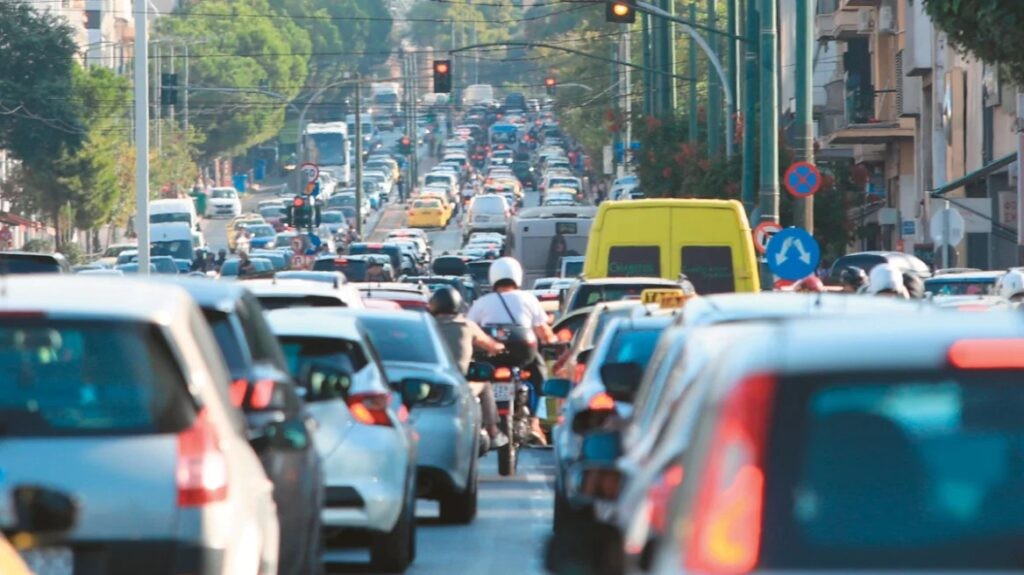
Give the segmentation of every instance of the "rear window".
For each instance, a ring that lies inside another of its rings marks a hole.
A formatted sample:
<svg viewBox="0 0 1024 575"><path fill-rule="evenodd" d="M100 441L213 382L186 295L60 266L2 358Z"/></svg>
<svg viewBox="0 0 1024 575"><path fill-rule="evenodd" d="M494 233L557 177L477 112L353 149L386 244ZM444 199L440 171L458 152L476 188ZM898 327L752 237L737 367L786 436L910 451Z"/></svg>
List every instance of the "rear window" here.
<svg viewBox="0 0 1024 575"><path fill-rule="evenodd" d="M0 272L7 274L29 274L52 273L60 273L61 269L60 266L53 258L41 255L0 254Z"/></svg>
<svg viewBox="0 0 1024 575"><path fill-rule="evenodd" d="M661 276L660 265L660 248L656 246L612 246L609 251L607 273L609 277L657 277Z"/></svg>
<svg viewBox="0 0 1024 575"><path fill-rule="evenodd" d="M728 246L686 246L681 248L681 269L693 285L698 294L730 293L735 291L735 282L733 264L732 249Z"/></svg>
<svg viewBox="0 0 1024 575"><path fill-rule="evenodd" d="M441 205L439 200L418 200L413 203L413 208L434 209L440 209Z"/></svg>
<svg viewBox="0 0 1024 575"><path fill-rule="evenodd" d="M494 213L501 214L505 212L506 207L504 198L496 196L479 196L474 198L470 209L475 212L486 213Z"/></svg>
<svg viewBox="0 0 1024 575"><path fill-rule="evenodd" d="M364 281L366 274L367 265L365 261L359 260L347 260L343 263L329 259L321 259L314 262L313 267L313 271L339 271L345 274L346 278L350 281L359 282Z"/></svg>
<svg viewBox="0 0 1024 575"><path fill-rule="evenodd" d="M306 401L311 402L324 401L343 398L351 383L351 378L344 381L325 381L321 379L304 377L313 363L319 366L331 366L354 374L363 369L369 361L358 343L343 339L289 336L279 336L288 369L307 390Z"/></svg>
<svg viewBox="0 0 1024 575"><path fill-rule="evenodd" d="M191 213L182 211L183 212L175 212L155 213L150 215L150 222L154 224L163 223L183 222L191 224L192 220Z"/></svg>
<svg viewBox="0 0 1024 575"><path fill-rule="evenodd" d="M113 321L57 321L42 319L0 322L0 396L0 435L5 437L104 436L176 433L186 428L192 421L194 413L181 372L159 329L143 324Z"/></svg>
<svg viewBox="0 0 1024 575"><path fill-rule="evenodd" d="M313 295L293 296L287 296L267 295L265 296L258 296L258 300L264 309L269 310L292 308L325 307L346 307L344 303L338 297Z"/></svg>
<svg viewBox="0 0 1024 575"><path fill-rule="evenodd" d="M203 309L203 314L210 326L227 365L232 374L237 374L242 372L246 369L245 358L241 343L238 338L229 314L215 310Z"/></svg>
<svg viewBox="0 0 1024 575"><path fill-rule="evenodd" d="M582 284L579 288L574 299L576 308L590 306L605 302L620 301L628 298L637 300L645 289L663 289L670 286L659 284L655 285L641 284L607 285Z"/></svg>
<svg viewBox="0 0 1024 575"><path fill-rule="evenodd" d="M439 363L437 351L432 343L433 339L425 322L418 320L412 320L377 317L362 317L360 320L373 342L374 348L378 350L383 361L397 361L430 364L435 364ZM397 302L402 305L402 301Z"/></svg>
<svg viewBox="0 0 1024 575"><path fill-rule="evenodd" d="M661 334L661 330L637 330L627 329L618 331L615 336L605 360L606 363L637 363L645 366L649 361Z"/></svg>
<svg viewBox="0 0 1024 575"><path fill-rule="evenodd" d="M970 281L961 280L953 281L945 281L941 279L930 279L925 282L925 290L935 295L948 296L973 295L996 295L995 280L991 279Z"/></svg>
<svg viewBox="0 0 1024 575"><path fill-rule="evenodd" d="M877 374L836 378L810 377L781 385L770 448L765 519L762 567L769 569L938 569L1015 570L1020 568L1020 546L1024 539L1024 418L1024 392L1018 372L975 372L971 373Z"/></svg>

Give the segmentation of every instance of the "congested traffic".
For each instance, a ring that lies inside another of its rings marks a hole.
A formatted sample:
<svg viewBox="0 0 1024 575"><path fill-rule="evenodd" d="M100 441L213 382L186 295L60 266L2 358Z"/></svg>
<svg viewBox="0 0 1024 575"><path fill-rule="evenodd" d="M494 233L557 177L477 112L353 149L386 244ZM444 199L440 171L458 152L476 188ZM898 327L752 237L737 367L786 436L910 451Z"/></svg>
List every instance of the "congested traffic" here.
<svg viewBox="0 0 1024 575"><path fill-rule="evenodd" d="M72 267L59 253L0 252L0 429L0 517L11 562L0 559L3 575L184 574L320 574L326 570L499 573L746 573L756 571L1020 571L1022 389L1014 384L1024 368L1024 270L936 269L903 252L851 252L798 278L777 277L789 260L811 262L800 239L759 241L740 202L732 200L643 198L643 182L627 174L598 195L578 145L563 131L551 101L516 93L460 107L440 106L417 119L412 148L422 172L412 181L400 129L390 125L353 173L324 164L262 190L210 187L201 205L189 197L150 201L148 273L140 273L138 242L114 243L90 262Z"/></svg>

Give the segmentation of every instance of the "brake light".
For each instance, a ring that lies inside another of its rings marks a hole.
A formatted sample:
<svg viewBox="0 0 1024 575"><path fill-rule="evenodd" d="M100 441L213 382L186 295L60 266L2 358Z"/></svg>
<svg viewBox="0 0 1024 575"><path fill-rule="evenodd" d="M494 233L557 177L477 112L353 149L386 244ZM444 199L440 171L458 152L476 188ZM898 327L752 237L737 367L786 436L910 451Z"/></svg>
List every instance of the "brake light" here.
<svg viewBox="0 0 1024 575"><path fill-rule="evenodd" d="M525 369L520 372L521 379L525 380L529 380L533 373Z"/></svg>
<svg viewBox="0 0 1024 575"><path fill-rule="evenodd" d="M387 393L374 394L374 393L354 394L346 400L354 420L366 425L374 425L391 426L392 423L387 411L391 399Z"/></svg>
<svg viewBox="0 0 1024 575"><path fill-rule="evenodd" d="M250 408L258 410L266 409L271 403L275 387L274 380L263 379L255 382L249 403Z"/></svg>
<svg viewBox="0 0 1024 575"><path fill-rule="evenodd" d="M571 330L567 328L563 328L556 333L557 337L560 342L568 342L572 340L573 334Z"/></svg>
<svg viewBox="0 0 1024 575"><path fill-rule="evenodd" d="M954 367L960 369L1007 369L1024 368L1024 339L978 339L956 341L948 350L948 361Z"/></svg>
<svg viewBox="0 0 1024 575"><path fill-rule="evenodd" d="M229 397L231 404L237 407L241 407L244 401L248 388L248 382L244 379L237 379L230 384L229 391Z"/></svg>
<svg viewBox="0 0 1024 575"><path fill-rule="evenodd" d="M698 487L692 533L685 556L686 570L725 575L745 574L755 567L759 558L764 492L764 476L763 467L768 423L775 387L774 377L761 374L749 377L738 385L725 400L709 453L709 460Z"/></svg>
<svg viewBox="0 0 1024 575"><path fill-rule="evenodd" d="M615 409L615 402L613 398L604 391L593 396L588 403L588 409L594 411L609 411Z"/></svg>
<svg viewBox="0 0 1024 575"><path fill-rule="evenodd" d="M494 370L494 379L499 381L503 381L507 379L512 379L512 370L506 367L500 367Z"/></svg>
<svg viewBox="0 0 1024 575"><path fill-rule="evenodd" d="M176 471L177 499L179 507L196 507L227 499L228 482L226 458L220 448L216 431L204 408L197 414L192 426L178 434L178 457Z"/></svg>

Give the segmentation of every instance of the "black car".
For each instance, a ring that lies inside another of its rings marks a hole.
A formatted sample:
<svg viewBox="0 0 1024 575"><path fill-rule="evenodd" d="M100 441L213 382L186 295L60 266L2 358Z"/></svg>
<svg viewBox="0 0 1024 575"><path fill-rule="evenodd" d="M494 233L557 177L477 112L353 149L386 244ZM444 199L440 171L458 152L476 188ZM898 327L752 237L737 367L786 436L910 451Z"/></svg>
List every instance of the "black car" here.
<svg viewBox="0 0 1024 575"><path fill-rule="evenodd" d="M47 273L68 274L72 273L71 266L65 257L60 253L47 254L26 252L11 251L7 252L0 252L0 274L34 274Z"/></svg>
<svg viewBox="0 0 1024 575"><path fill-rule="evenodd" d="M869 251L849 254L842 256L835 261L826 279L826 283L830 285L840 285L840 278L843 270L848 267L859 267L869 274L874 267L881 264L888 264L902 273L909 272L918 276L923 280L932 276L931 271L925 263L915 256L901 252Z"/></svg>
<svg viewBox="0 0 1024 575"><path fill-rule="evenodd" d="M476 284L472 279L462 276L440 275L426 275L422 276L403 276L400 281L404 283L422 284L428 287L432 293L439 288L443 286L450 286L459 291L466 309L461 311L466 311L476 298L477 293Z"/></svg>
<svg viewBox="0 0 1024 575"><path fill-rule="evenodd" d="M368 242L356 242L349 245L348 250L348 255L384 254L390 257L391 261L392 270L403 270L402 255L402 250L400 246L390 243Z"/></svg>
<svg viewBox="0 0 1024 575"><path fill-rule="evenodd" d="M232 403L241 408L245 415L250 441L273 485L280 526L279 575L302 575L322 572L322 550L320 512L324 498L322 464L313 444L311 430L314 422L307 412L299 390L288 371L284 355L276 338L265 321L262 308L256 298L239 284L194 279L176 281L196 300L212 330L231 375L232 383L227 393Z"/></svg>

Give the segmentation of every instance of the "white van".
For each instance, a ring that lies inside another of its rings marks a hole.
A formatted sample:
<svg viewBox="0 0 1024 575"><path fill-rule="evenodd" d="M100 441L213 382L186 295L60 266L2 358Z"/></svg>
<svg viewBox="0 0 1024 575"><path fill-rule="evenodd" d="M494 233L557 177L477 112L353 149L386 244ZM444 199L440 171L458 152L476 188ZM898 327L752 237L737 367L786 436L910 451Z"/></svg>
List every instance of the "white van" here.
<svg viewBox="0 0 1024 575"><path fill-rule="evenodd" d="M510 222L506 243L506 253L520 261L524 270L524 285L530 285L538 278L559 275L563 277L577 277L582 270L582 262L591 228L597 208L590 206L553 206L522 209ZM565 240L566 248L563 256L556 260L551 257L552 241L557 234Z"/></svg>
<svg viewBox="0 0 1024 575"><path fill-rule="evenodd" d="M463 235L465 240L472 232L487 231L506 232L511 214L511 209L505 197L497 194L486 194L473 197L466 211L463 227Z"/></svg>
<svg viewBox="0 0 1024 575"><path fill-rule="evenodd" d="M200 229L198 216L192 198L186 199L163 199L151 201L149 205L149 221L152 224L179 223L184 223L188 225L189 229L196 230Z"/></svg>
<svg viewBox="0 0 1024 575"><path fill-rule="evenodd" d="M150 255L170 256L176 259L194 260L194 250L206 247L202 236L182 222L168 222L150 225Z"/></svg>

